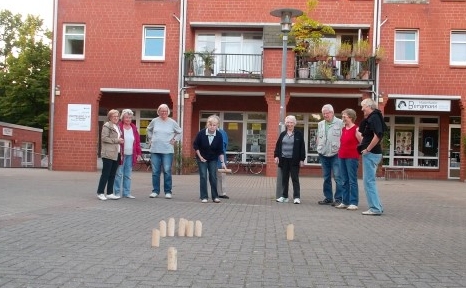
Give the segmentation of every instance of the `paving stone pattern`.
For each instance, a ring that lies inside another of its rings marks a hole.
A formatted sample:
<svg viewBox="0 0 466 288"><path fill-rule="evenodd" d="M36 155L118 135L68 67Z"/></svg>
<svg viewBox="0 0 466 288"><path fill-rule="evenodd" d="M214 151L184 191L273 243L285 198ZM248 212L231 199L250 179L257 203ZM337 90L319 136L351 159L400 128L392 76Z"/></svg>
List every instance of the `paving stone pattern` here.
<svg viewBox="0 0 466 288"><path fill-rule="evenodd" d="M381 217L364 216L360 213L367 208L361 180L359 211L342 210L316 204L322 197L322 178L301 177L302 204L275 203L275 179L261 176L231 175L227 177L229 199L222 199L222 203L201 203L199 199L199 181L197 175L174 176L173 199L149 198L151 190L151 174L144 172L133 172L133 194L136 199L98 201L95 191L100 173L60 172L37 169L1 169L0 174L0 287L203 287L423 287L466 287L466 184L456 181L378 180L385 212ZM179 218L203 222L202 238L172 237L161 238L159 248L151 248L152 228L158 228L160 219L167 221L171 217L176 219L176 236ZM178 254L178 271L167 271L167 251L170 246L176 247ZM292 223L295 227L295 241L286 241L286 226Z"/></svg>

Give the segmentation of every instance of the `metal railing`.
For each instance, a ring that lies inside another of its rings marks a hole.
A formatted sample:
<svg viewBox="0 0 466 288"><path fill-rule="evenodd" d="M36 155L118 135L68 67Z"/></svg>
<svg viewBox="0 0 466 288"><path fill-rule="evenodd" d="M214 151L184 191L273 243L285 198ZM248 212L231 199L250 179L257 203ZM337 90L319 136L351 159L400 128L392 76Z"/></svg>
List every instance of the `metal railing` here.
<svg viewBox="0 0 466 288"><path fill-rule="evenodd" d="M332 81L339 80L347 81L364 80L372 81L375 79L376 67L375 57L368 58L364 61L358 61L354 58L350 57L345 60L338 59L337 57L331 56L321 59L299 56L295 57L295 79L320 80L328 80Z"/></svg>
<svg viewBox="0 0 466 288"><path fill-rule="evenodd" d="M185 55L184 77L212 77L235 78L249 78L262 79L263 75L263 54L238 54L216 53L212 53L207 55L204 53L194 53L190 55ZM206 62L211 63L209 70L209 65L206 65Z"/></svg>
<svg viewBox="0 0 466 288"><path fill-rule="evenodd" d="M33 152L29 150L25 150L20 148L0 147L0 168L48 168L48 155Z"/></svg>

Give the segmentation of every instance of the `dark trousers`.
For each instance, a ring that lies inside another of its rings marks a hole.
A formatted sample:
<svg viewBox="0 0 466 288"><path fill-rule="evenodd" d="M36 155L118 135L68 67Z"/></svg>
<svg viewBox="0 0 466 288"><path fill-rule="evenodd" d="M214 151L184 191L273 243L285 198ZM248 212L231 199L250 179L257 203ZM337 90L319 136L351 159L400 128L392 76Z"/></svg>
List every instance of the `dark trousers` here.
<svg viewBox="0 0 466 288"><path fill-rule="evenodd" d="M118 156L117 160L113 160L106 158L102 158L103 165L102 170L101 176L99 182L97 192L97 194L103 194L106 186L107 186L107 195L113 194L113 187L117 169L121 160L121 157L119 153Z"/></svg>
<svg viewBox="0 0 466 288"><path fill-rule="evenodd" d="M217 160L213 160L204 162L198 160L199 171L200 179L200 199L208 199L207 177L209 179L211 191L212 200L218 199L217 184Z"/></svg>
<svg viewBox="0 0 466 288"><path fill-rule="evenodd" d="M282 176L283 197L288 199L289 181L290 175L292 180L293 188L293 198L300 198L300 193L299 172L300 168L298 164L298 166L293 166L292 163L292 159L290 158L283 158L283 157L279 160L283 162L281 167L282 175Z"/></svg>

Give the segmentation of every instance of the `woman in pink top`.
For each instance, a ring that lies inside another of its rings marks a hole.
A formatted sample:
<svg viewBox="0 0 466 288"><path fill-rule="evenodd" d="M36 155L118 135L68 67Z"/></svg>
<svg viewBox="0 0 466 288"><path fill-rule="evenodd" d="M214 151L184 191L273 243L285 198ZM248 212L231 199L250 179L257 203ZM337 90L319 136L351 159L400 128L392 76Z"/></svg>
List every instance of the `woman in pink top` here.
<svg viewBox="0 0 466 288"><path fill-rule="evenodd" d="M338 154L340 161L340 175L343 189L342 202L341 204L334 207L339 209L356 210L358 209L359 194L358 189L358 181L357 174L359 163L359 154L357 150L357 146L361 140L361 135L358 131L358 126L354 123L356 119L356 112L351 109L346 109L342 111L342 120L344 125L340 140L340 148Z"/></svg>

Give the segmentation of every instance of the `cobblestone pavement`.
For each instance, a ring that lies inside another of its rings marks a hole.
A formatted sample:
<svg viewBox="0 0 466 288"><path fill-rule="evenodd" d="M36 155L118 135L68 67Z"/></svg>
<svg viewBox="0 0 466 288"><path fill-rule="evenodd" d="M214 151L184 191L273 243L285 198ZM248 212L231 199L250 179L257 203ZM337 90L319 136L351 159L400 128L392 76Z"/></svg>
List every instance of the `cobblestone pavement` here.
<svg viewBox="0 0 466 288"><path fill-rule="evenodd" d="M221 204L199 202L198 175L174 176L173 199L149 198L151 187L151 174L143 172L133 173L133 194L137 198L101 201L95 196L99 173L73 172L52 172L47 170L11 169L2 168L0 174L0 287L266 287L466 287L466 184L456 181L378 180L385 212L382 217L364 216L360 213L367 209L362 183L360 182L360 209L356 211L341 210L316 204L322 197L320 178L301 177L302 193L302 204L275 203L275 179L261 176L235 175L228 176L228 193L231 199L222 200ZM162 237L158 248L151 248L151 233L161 220L167 221L171 217L176 218L177 227L179 219L200 220L203 225L202 237ZM172 246L178 250L178 271L167 271L167 249ZM295 225L295 240L286 241L286 226L291 223Z"/></svg>

